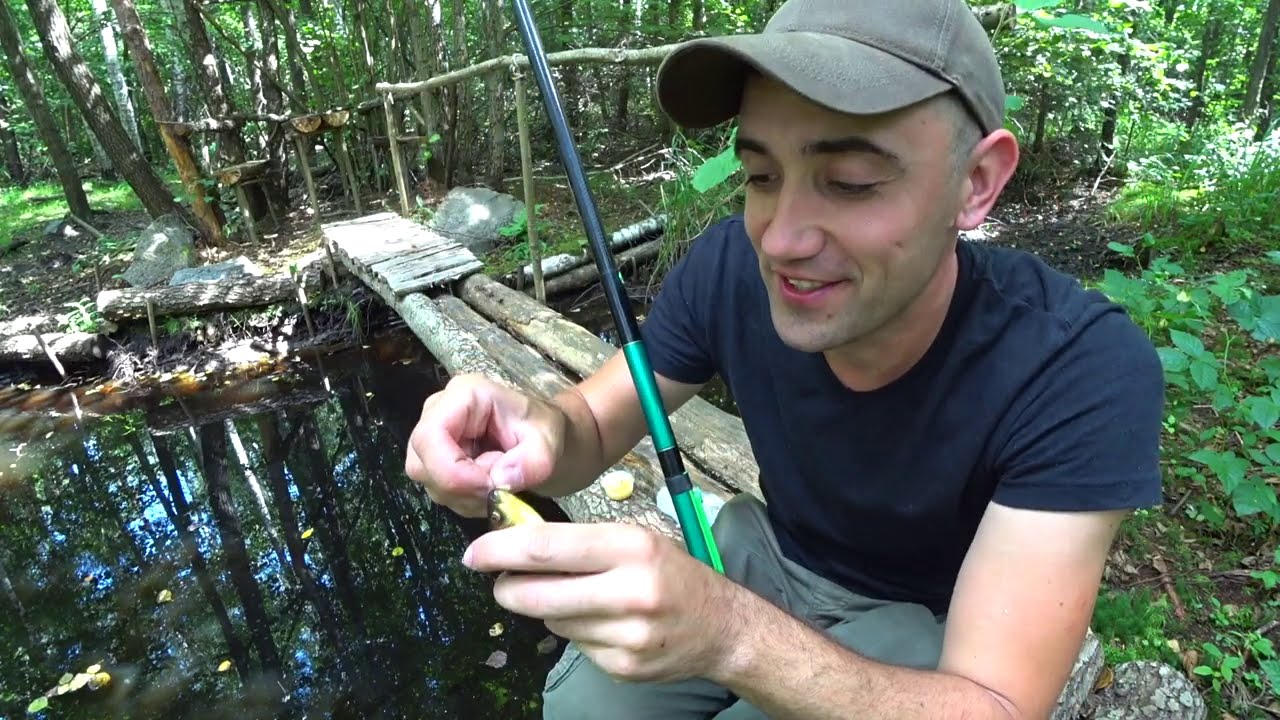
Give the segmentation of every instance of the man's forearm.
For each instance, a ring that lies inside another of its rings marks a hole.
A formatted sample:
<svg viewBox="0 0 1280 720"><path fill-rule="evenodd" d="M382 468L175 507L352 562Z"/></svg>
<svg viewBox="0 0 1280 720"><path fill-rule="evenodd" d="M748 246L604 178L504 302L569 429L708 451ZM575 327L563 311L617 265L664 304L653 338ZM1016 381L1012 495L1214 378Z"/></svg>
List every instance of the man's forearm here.
<svg viewBox="0 0 1280 720"><path fill-rule="evenodd" d="M969 680L955 675L883 664L857 654L754 594L743 592L742 602L733 603L743 632L734 639L734 651L710 678L771 717L783 717L801 720L833 720L891 718L898 720L1018 720L1019 715L993 692Z"/></svg>

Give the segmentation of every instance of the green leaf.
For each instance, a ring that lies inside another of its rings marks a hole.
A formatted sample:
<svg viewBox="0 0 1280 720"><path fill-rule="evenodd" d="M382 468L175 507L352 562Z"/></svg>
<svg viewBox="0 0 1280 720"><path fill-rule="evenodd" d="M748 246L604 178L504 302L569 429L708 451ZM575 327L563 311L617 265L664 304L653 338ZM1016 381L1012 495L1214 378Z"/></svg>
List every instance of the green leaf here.
<svg viewBox="0 0 1280 720"><path fill-rule="evenodd" d="M1190 366L1190 372L1193 379L1200 388L1204 390L1211 390L1217 387L1217 368L1216 364L1199 360L1193 360Z"/></svg>
<svg viewBox="0 0 1280 720"><path fill-rule="evenodd" d="M1021 97L1013 95L1006 95L1006 112L1016 112L1025 106L1025 100Z"/></svg>
<svg viewBox="0 0 1280 720"><path fill-rule="evenodd" d="M1115 241L1111 241L1107 243L1107 247L1117 253L1127 257L1135 257L1135 251L1133 246Z"/></svg>
<svg viewBox="0 0 1280 720"><path fill-rule="evenodd" d="M1280 407L1271 398L1254 396L1246 399L1243 404L1245 411L1253 422L1258 425L1261 430L1270 430L1280 418Z"/></svg>
<svg viewBox="0 0 1280 720"><path fill-rule="evenodd" d="M1258 478L1247 478L1230 493L1234 509L1242 517L1259 513L1265 513L1273 515L1280 509L1275 492L1265 482Z"/></svg>
<svg viewBox="0 0 1280 720"><path fill-rule="evenodd" d="M1272 295L1258 298L1258 310L1257 323L1252 336L1262 342L1273 340L1280 341L1280 295Z"/></svg>
<svg viewBox="0 0 1280 720"><path fill-rule="evenodd" d="M1258 663L1266 676L1271 686L1271 692L1275 697L1280 698L1280 660L1274 659L1268 660L1259 660Z"/></svg>
<svg viewBox="0 0 1280 720"><path fill-rule="evenodd" d="M1027 12L1047 8L1054 7L1061 4L1062 0L1015 0L1015 5L1020 11Z"/></svg>
<svg viewBox="0 0 1280 720"><path fill-rule="evenodd" d="M1266 456L1274 463L1280 464L1280 443L1271 443L1266 447L1265 452Z"/></svg>
<svg viewBox="0 0 1280 720"><path fill-rule="evenodd" d="M41 696L32 701L27 708L27 713L32 714L39 712L47 708L49 704L48 698L44 696Z"/></svg>
<svg viewBox="0 0 1280 720"><path fill-rule="evenodd" d="M1170 329L1170 338L1174 345L1185 352L1189 355L1194 356L1202 355L1205 350L1203 343L1200 339L1183 331L1175 329Z"/></svg>
<svg viewBox="0 0 1280 720"><path fill-rule="evenodd" d="M1072 14L1053 17L1034 16L1037 20L1046 25L1072 29L1088 30L1100 34L1110 34L1110 30L1098 21L1085 16Z"/></svg>
<svg viewBox="0 0 1280 720"><path fill-rule="evenodd" d="M1207 666L1201 665L1194 668L1193 672L1197 675L1204 676L1209 676L1213 674L1214 670Z"/></svg>
<svg viewBox="0 0 1280 720"><path fill-rule="evenodd" d="M1271 263L1275 264L1280 265L1280 250L1271 250L1264 253L1264 255Z"/></svg>
<svg viewBox="0 0 1280 720"><path fill-rule="evenodd" d="M1166 346L1157 348L1157 352L1165 370L1171 372L1181 372L1186 370L1188 366L1188 359L1185 353L1176 348Z"/></svg>

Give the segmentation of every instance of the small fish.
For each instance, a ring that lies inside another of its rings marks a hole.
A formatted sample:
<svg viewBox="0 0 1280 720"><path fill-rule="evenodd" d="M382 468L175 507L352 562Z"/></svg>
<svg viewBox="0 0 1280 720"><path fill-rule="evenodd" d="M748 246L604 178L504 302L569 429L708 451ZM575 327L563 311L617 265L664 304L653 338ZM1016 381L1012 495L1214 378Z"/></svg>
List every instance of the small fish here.
<svg viewBox="0 0 1280 720"><path fill-rule="evenodd" d="M501 489L492 489L488 495L488 516L491 529L497 530L524 524L545 522L538 512L528 504L509 491Z"/></svg>

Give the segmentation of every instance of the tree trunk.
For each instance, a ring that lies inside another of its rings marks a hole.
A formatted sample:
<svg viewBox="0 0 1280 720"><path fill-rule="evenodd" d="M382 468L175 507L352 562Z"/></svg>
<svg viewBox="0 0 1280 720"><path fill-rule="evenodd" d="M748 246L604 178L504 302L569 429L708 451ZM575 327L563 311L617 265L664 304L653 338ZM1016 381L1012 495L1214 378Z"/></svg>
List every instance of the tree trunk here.
<svg viewBox="0 0 1280 720"><path fill-rule="evenodd" d="M71 212L87 220L92 213L86 194L80 181L75 162L55 119L45 100L42 84L39 79L32 71L22 50L22 41L13 16L7 3L0 2L0 48L6 59L7 67L17 86L22 99L36 126L37 132L55 167Z"/></svg>
<svg viewBox="0 0 1280 720"><path fill-rule="evenodd" d="M497 192L504 191L505 122L504 99L505 81L508 75L508 68L500 66L492 71L486 79L485 84L488 97L488 129L490 140L490 148L488 185ZM485 34L490 57L500 57L503 53L503 0L486 0L485 5ZM533 208L527 210L532 215Z"/></svg>
<svg viewBox="0 0 1280 720"><path fill-rule="evenodd" d="M12 109L6 96L0 91L0 145L3 145L4 163L6 171L12 183L21 187L26 187L28 183L19 145L16 134L12 130Z"/></svg>
<svg viewBox="0 0 1280 720"><path fill-rule="evenodd" d="M100 29L100 35L104 51L104 60L116 102L116 110L126 132L133 140L140 151L144 149L138 131L137 120L116 45L114 22L109 12L106 0L91 0L93 12Z"/></svg>
<svg viewBox="0 0 1280 720"><path fill-rule="evenodd" d="M231 494L226 469L226 427L220 423L209 423L199 428L203 472L212 515L220 536L225 564L241 604L253 643L264 668L280 671L282 667L281 660L273 635L260 588L257 583L245 542L244 534Z"/></svg>
<svg viewBox="0 0 1280 720"><path fill-rule="evenodd" d="M206 242L216 245L225 244L224 219L215 195L211 196L205 191L205 177L197 164L189 139L176 134L163 123L176 120L156 64L147 36L132 0L111 0L133 62L163 141L178 171L186 191L192 199L192 206L200 234Z"/></svg>
<svg viewBox="0 0 1280 720"><path fill-rule="evenodd" d="M1273 44L1276 37L1277 27L1280 23L1280 0L1270 0L1260 29L1258 42L1249 71L1246 90L1241 112L1243 118L1246 122L1251 120L1259 105L1260 93L1267 70Z"/></svg>
<svg viewBox="0 0 1280 720"><path fill-rule="evenodd" d="M1191 102L1184 117L1184 126L1189 129L1194 128L1205 103L1204 96L1208 64L1216 52L1221 34L1222 22L1218 13L1218 4L1215 2L1210 5L1201 38L1200 52L1193 67L1192 78L1193 92Z"/></svg>
<svg viewBox="0 0 1280 720"><path fill-rule="evenodd" d="M252 464L233 420L228 419L224 421L227 433L244 477L255 499L263 526L282 569L289 567L276 523L270 511L261 485L253 469Z"/></svg>
<svg viewBox="0 0 1280 720"><path fill-rule="evenodd" d="M215 53L205 28L205 23L195 0L181 0L190 41L189 45L191 62L200 75L205 93L206 103L211 116L221 118L231 117L237 110L227 92L219 68L222 64ZM245 161L245 144L239 128L233 127L222 130L218 133L218 150L217 163L220 168L240 164ZM251 184L244 188L253 220L258 221L268 214L263 184Z"/></svg>
<svg viewBox="0 0 1280 720"><path fill-rule="evenodd" d="M1276 90L1277 66L1280 62L1280 43L1272 43L1270 58L1261 88L1261 111L1258 120L1254 138L1254 142L1262 142L1270 130L1274 118L1276 106Z"/></svg>
<svg viewBox="0 0 1280 720"><path fill-rule="evenodd" d="M55 72L68 91L95 136L109 155L116 169L130 185L152 218L172 213L184 218L190 215L176 203L169 189L145 160L125 131L84 59L74 48L69 26L57 0L25 0L35 22L45 53Z"/></svg>
<svg viewBox="0 0 1280 720"><path fill-rule="evenodd" d="M165 476L176 518L173 523L200 589L220 627L235 669L243 682L249 676L250 664L248 651L231 621L226 607L217 589L192 529L195 525L173 456L167 444L159 437L151 435L157 462Z"/></svg>
<svg viewBox="0 0 1280 720"><path fill-rule="evenodd" d="M334 609L327 594L321 589L314 573L306 562L304 542L301 538L297 513L293 498L289 491L284 462L286 453L279 431L277 416L274 411L257 414L257 425L261 438L263 459L266 465L268 482L280 521L290 559L290 566L301 584L304 596L315 607L322 631L329 638L337 657L342 657L346 650L345 643L337 632L338 626Z"/></svg>
<svg viewBox="0 0 1280 720"><path fill-rule="evenodd" d="M618 351L589 331L523 293L507 287L483 275L473 275L460 284L459 295L466 303L525 343L535 348L580 377L586 377L598 370L604 362ZM695 397L669 416L682 451L697 460L704 471L726 486L760 495L758 483L759 468L754 459L750 443L741 420L717 408L699 397Z"/></svg>

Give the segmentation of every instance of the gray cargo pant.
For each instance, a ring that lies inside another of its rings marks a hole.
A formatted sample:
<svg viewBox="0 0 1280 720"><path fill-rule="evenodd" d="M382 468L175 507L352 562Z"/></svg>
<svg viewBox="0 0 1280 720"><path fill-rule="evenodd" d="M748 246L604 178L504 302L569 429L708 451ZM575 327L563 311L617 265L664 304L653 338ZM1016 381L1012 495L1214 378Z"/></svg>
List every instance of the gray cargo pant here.
<svg viewBox="0 0 1280 720"><path fill-rule="evenodd" d="M794 615L820 627L836 641L868 657L887 663L925 669L935 669L941 652L945 621L920 604L881 601L857 595L783 557L766 516L765 506L750 494L740 494L724 505L712 526L727 576ZM720 686L700 679L663 683L635 683L619 681L608 676L570 643L545 680L543 720L582 720L598 718L610 720L685 720L714 718L718 720L761 720L766 715Z"/></svg>

